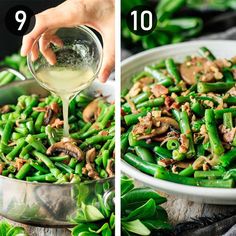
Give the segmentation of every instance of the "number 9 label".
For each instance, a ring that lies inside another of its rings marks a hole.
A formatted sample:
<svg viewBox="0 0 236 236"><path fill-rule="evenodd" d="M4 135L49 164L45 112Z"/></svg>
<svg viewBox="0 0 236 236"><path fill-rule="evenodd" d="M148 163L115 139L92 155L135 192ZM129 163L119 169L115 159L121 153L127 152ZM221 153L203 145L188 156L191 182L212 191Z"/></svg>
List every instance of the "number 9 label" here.
<svg viewBox="0 0 236 236"><path fill-rule="evenodd" d="M157 18L156 14L154 10L148 6L142 5L140 5L135 7L130 10L126 17L126 22L128 27L131 32L137 35L141 35L142 36L150 34L156 27L157 22Z"/></svg>
<svg viewBox="0 0 236 236"><path fill-rule="evenodd" d="M5 23L8 30L13 34L18 36L22 36L28 33L34 28L35 24L35 15L33 11L29 8L25 6L19 6L21 5L10 8L8 11L5 18Z"/></svg>

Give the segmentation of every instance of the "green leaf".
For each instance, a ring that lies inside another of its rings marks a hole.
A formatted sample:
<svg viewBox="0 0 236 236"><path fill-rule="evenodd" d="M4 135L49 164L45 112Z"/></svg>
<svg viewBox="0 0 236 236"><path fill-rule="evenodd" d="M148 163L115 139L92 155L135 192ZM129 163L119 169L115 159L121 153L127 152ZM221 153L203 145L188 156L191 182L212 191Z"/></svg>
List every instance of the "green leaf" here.
<svg viewBox="0 0 236 236"><path fill-rule="evenodd" d="M126 217L122 218L122 221L128 221L137 219L141 220L150 217L152 217L156 211L156 205L154 200L153 199L149 199L147 202L140 207L130 212L130 214Z"/></svg>
<svg viewBox="0 0 236 236"><path fill-rule="evenodd" d="M115 227L115 216L113 212L110 217L109 224L110 224L110 228L113 230Z"/></svg>
<svg viewBox="0 0 236 236"><path fill-rule="evenodd" d="M102 213L95 207L91 205L86 205L83 203L82 202L82 206L81 206L83 210L85 217L87 221L96 221L104 219L104 217Z"/></svg>
<svg viewBox="0 0 236 236"><path fill-rule="evenodd" d="M133 220L135 221L126 222L122 222L122 227L123 227L128 231L132 232L138 235L147 236L145 235L150 235L151 231L139 220Z"/></svg>
<svg viewBox="0 0 236 236"><path fill-rule="evenodd" d="M98 230L99 226L97 224L89 223L81 223L79 224L73 228L71 233L72 235L73 236L77 236L81 233L86 232L90 232L91 229L95 231Z"/></svg>
<svg viewBox="0 0 236 236"><path fill-rule="evenodd" d="M7 221L4 220L0 222L0 236L6 236L7 232L10 230L11 226Z"/></svg>
<svg viewBox="0 0 236 236"><path fill-rule="evenodd" d="M171 230L172 228L172 226L167 222L162 220L154 219L147 219L149 220L145 220L141 222L152 231L155 230Z"/></svg>
<svg viewBox="0 0 236 236"><path fill-rule="evenodd" d="M126 176L122 176L121 179L121 196L128 192L134 188L133 180L129 178Z"/></svg>
<svg viewBox="0 0 236 236"><path fill-rule="evenodd" d="M130 191L123 196L122 195L122 200L124 200L124 204L126 204L126 206L122 206L122 208L132 207L132 205L137 205L137 203L143 204L151 198L155 201L156 204L160 204L166 202L166 198L165 198L161 196L154 190L147 187L145 188L136 188Z"/></svg>
<svg viewBox="0 0 236 236"><path fill-rule="evenodd" d="M25 228L19 227L15 227L11 228L7 233L6 236L28 236L28 235L24 229Z"/></svg>

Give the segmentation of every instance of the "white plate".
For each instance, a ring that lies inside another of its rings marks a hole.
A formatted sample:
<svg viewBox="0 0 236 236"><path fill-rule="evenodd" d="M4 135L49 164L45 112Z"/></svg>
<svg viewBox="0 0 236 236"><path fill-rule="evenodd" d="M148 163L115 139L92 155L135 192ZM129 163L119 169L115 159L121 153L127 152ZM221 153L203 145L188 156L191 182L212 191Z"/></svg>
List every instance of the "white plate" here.
<svg viewBox="0 0 236 236"><path fill-rule="evenodd" d="M151 64L165 58L171 57L178 61L182 61L188 55L197 54L197 50L201 47L204 46L210 49L217 58L230 58L236 55L236 42L225 40L216 41L212 40L205 41L198 41L188 42L172 45L165 46L149 50L135 55L122 62L121 73L122 88L129 87L131 86L131 78L133 74L142 70L145 65ZM190 186L179 184L157 179L142 172L133 167L122 160L121 163L121 170L126 174L133 177L143 183L161 191L178 196L181 198L185 198L192 201L211 204L217 204L232 205L236 204L236 189L232 189L210 188Z"/></svg>

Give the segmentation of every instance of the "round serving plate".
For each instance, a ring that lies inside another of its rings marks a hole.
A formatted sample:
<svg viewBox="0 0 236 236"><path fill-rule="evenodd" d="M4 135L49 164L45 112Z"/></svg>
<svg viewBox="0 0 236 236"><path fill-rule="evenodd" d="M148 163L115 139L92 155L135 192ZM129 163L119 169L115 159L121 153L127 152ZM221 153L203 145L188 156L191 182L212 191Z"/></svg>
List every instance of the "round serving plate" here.
<svg viewBox="0 0 236 236"><path fill-rule="evenodd" d="M69 183L65 184L37 183L13 179L0 175L0 215L17 222L36 226L49 227L71 227L77 223L75 223L76 217L80 212L82 204L88 205L92 204L99 208L100 204L97 197L98 192L103 197L104 203L110 206L114 190L114 178L109 178L105 179L82 182L78 184L73 184ZM19 96L24 95L37 94L43 97L47 96L48 92L37 84L36 80L27 80L25 81L18 81L2 87L0 89L0 105L9 104L15 104ZM84 90L87 94L93 96L98 93L108 98L108 101L114 101L114 81L109 80L106 84L102 84L96 80L95 80L88 89Z"/></svg>
<svg viewBox="0 0 236 236"><path fill-rule="evenodd" d="M197 52L200 47L204 46L210 49L217 58L230 58L236 56L236 42L227 40L201 40L182 43L160 47L145 51L128 58L122 62L121 71L121 88L128 88L132 85L131 79L134 74L142 70L145 66L159 61L166 58L172 57L176 61L182 62L187 55L197 55ZM236 189L209 188L184 185L157 179L142 172L122 160L121 163L121 168L122 172L151 187L170 194L193 201L203 203L213 204L236 205Z"/></svg>

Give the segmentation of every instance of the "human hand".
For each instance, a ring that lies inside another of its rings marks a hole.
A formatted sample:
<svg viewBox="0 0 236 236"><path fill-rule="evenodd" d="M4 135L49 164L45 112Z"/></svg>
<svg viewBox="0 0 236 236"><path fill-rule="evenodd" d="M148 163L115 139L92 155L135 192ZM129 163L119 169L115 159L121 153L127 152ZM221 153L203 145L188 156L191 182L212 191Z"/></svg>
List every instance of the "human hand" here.
<svg viewBox="0 0 236 236"><path fill-rule="evenodd" d="M51 43L59 47L63 46L63 42L55 34L56 30L63 27L74 27L80 25L85 25L95 29L100 33L103 39L103 63L98 77L101 82L105 82L108 78L114 67L115 61L115 32L114 17L115 13L114 0L68 0L55 8L51 8L36 15L36 23L34 29L28 34L23 37L21 52L21 56L26 56L31 50L32 60L36 60L38 56L38 44L35 43L40 36L39 43L39 49L50 64L55 64L56 60L55 56L49 46Z"/></svg>

